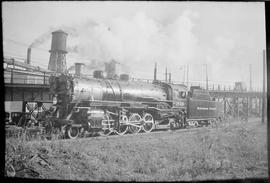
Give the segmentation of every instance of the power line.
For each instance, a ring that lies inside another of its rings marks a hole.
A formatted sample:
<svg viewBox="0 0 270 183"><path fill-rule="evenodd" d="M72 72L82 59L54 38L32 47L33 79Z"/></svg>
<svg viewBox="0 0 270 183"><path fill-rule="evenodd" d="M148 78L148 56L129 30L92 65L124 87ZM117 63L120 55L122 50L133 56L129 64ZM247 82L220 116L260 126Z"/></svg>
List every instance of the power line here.
<svg viewBox="0 0 270 183"><path fill-rule="evenodd" d="M11 58L15 58L19 60L25 61L26 59L19 56L17 56L13 54L12 55L6 54L6 56ZM39 60L31 59L31 61L37 62L37 64L41 65L45 67L47 67L47 65L43 63L38 62L40 61L46 61L44 59L37 61Z"/></svg>
<svg viewBox="0 0 270 183"><path fill-rule="evenodd" d="M22 42L16 41L12 39L8 38L4 38L4 41L7 41L12 42L18 45L21 45L29 47L30 45L27 44Z"/></svg>
<svg viewBox="0 0 270 183"><path fill-rule="evenodd" d="M17 41L9 38L5 38L4 40L12 42L18 45L22 45L27 47L25 48L29 48L30 45L23 42ZM87 61L89 61L92 59L90 58L85 57L79 56L81 57L77 56L72 56L70 55L75 53L71 52L70 53L67 58L76 59ZM37 49L45 52L45 50L47 54L48 53L48 49L43 48L34 46L35 47L31 47L31 49ZM119 63L122 64L123 66L123 63Z"/></svg>
<svg viewBox="0 0 270 183"><path fill-rule="evenodd" d="M4 38L5 42L6 41L12 42L18 45L22 45L27 47L25 48L29 48L30 46L31 45L23 42L18 41L8 38ZM32 48L41 50L45 51L49 51L47 49L39 47L33 46L35 47L30 47Z"/></svg>
<svg viewBox="0 0 270 183"><path fill-rule="evenodd" d="M14 57L12 56L19 58L23 60L26 60L25 56L24 56L20 54L8 51L4 51L4 53L8 53L13 55L10 55L10 57ZM42 61L46 61L45 60L44 58L36 57L34 58L38 59ZM30 59L33 60L35 59Z"/></svg>
<svg viewBox="0 0 270 183"><path fill-rule="evenodd" d="M8 38L3 39L14 43L18 45L21 45L26 46L27 49L30 45L27 44L19 41L15 41L15 40ZM83 57L69 56L69 58L79 59L84 60L89 60L90 58ZM48 49L43 48L34 46L35 47L31 47L31 49L36 49L48 52Z"/></svg>

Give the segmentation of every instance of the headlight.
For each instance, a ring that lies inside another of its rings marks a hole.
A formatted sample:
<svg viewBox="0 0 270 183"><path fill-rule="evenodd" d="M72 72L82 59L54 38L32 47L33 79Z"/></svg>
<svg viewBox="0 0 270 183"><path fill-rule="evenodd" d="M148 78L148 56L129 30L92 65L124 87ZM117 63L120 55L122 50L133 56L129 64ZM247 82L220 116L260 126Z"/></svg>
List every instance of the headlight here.
<svg viewBox="0 0 270 183"><path fill-rule="evenodd" d="M53 105L57 104L58 101L57 96L56 94L53 98Z"/></svg>

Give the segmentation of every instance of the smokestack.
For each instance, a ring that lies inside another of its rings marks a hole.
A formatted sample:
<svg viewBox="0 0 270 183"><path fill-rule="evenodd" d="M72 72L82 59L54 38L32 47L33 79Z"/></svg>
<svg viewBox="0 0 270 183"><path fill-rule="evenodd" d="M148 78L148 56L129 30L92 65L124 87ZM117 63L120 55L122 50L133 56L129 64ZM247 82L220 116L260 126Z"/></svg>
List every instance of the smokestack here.
<svg viewBox="0 0 270 183"><path fill-rule="evenodd" d="M75 75L80 76L81 76L82 65L85 65L82 63L75 63Z"/></svg>
<svg viewBox="0 0 270 183"><path fill-rule="evenodd" d="M30 46L27 50L27 57L26 64L30 64L31 62L31 48Z"/></svg>
<svg viewBox="0 0 270 183"><path fill-rule="evenodd" d="M67 36L68 34L61 30L57 30L59 31L52 32L52 40L51 49L49 52L51 53L48 68L49 70L54 71L59 73L63 73L67 71L66 64L66 52L67 54L66 46L66 42Z"/></svg>
<svg viewBox="0 0 270 183"><path fill-rule="evenodd" d="M171 83L171 73L169 73L169 83Z"/></svg>
<svg viewBox="0 0 270 183"><path fill-rule="evenodd" d="M155 62L154 75L154 81L158 80L157 79L157 63Z"/></svg>

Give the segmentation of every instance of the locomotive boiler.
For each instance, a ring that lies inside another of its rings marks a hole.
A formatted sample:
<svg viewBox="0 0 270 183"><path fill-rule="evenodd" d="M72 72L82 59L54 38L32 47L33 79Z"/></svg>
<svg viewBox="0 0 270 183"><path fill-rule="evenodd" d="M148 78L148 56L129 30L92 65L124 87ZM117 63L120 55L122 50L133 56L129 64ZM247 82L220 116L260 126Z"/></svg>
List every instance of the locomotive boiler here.
<svg viewBox="0 0 270 183"><path fill-rule="evenodd" d="M212 100L208 92L197 87L191 87L190 91L185 85L166 83L155 80L151 82L128 81L128 77L123 77L119 79L110 79L102 78L102 71L95 71L94 78L88 78L63 74L51 76L50 80L51 92L53 96L53 101L54 109L53 116L58 123L64 124L64 132L68 138L76 138L81 134L86 132L91 134L98 133L101 135L107 135L114 133L121 135L128 133L150 132L155 129L183 128L189 126L196 126L207 125L217 120L222 118L222 107L220 103Z"/></svg>

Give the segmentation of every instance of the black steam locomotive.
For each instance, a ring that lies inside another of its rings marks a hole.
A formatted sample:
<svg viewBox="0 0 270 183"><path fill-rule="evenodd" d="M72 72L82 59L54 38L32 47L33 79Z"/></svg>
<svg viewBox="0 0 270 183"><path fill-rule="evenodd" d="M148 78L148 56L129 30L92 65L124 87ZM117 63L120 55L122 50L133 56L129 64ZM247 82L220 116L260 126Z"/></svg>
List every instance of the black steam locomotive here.
<svg viewBox="0 0 270 183"><path fill-rule="evenodd" d="M188 126L196 127L211 124L217 120L221 120L223 115L223 111L221 103L212 100L208 92L197 87L193 87L189 90L185 85L162 82L155 80L150 83L144 82L130 81L128 75L123 75L118 79L104 79L100 71L94 71L94 78L86 78L73 76L62 74L57 76L55 75L50 77L51 94L53 95L53 118L58 124L62 124L62 129L68 138L76 138L85 132L92 133L97 133L101 135L108 135L113 133L121 135L128 133L150 132L155 129L184 128Z"/></svg>

